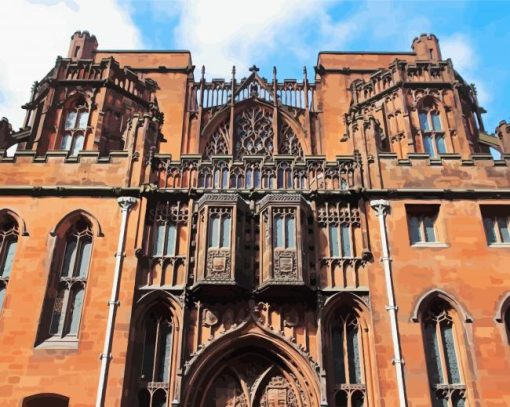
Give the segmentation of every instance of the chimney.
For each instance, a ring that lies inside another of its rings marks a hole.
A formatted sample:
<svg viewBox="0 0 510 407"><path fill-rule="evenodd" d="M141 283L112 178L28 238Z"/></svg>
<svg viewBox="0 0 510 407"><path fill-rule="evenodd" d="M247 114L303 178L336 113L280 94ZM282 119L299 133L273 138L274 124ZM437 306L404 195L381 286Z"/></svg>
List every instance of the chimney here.
<svg viewBox="0 0 510 407"><path fill-rule="evenodd" d="M77 31L72 35L68 54L68 58L70 58L74 61L81 59L93 59L93 55L97 48L98 44L95 35L90 35L88 31Z"/></svg>
<svg viewBox="0 0 510 407"><path fill-rule="evenodd" d="M427 60L438 61L442 59L439 45L439 41L434 34L422 34L413 40L412 47L413 50L417 56L417 59L422 60Z"/></svg>

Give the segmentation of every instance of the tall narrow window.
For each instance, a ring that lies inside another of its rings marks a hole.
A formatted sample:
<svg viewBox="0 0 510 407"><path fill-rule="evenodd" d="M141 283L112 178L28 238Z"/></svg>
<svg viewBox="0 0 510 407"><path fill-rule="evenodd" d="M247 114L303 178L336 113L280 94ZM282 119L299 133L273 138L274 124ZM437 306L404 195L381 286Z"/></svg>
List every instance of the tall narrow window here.
<svg viewBox="0 0 510 407"><path fill-rule="evenodd" d="M351 240L351 229L350 225L344 223L339 226L338 224L334 223L329 223L329 239L330 253L331 257L352 257Z"/></svg>
<svg viewBox="0 0 510 407"><path fill-rule="evenodd" d="M65 119L64 132L61 142L60 149L68 151L70 156L75 156L84 148L85 137L88 124L89 109L85 102L81 101L76 104L75 107L68 111Z"/></svg>
<svg viewBox="0 0 510 407"><path fill-rule="evenodd" d="M153 256L174 256L176 253L177 227L175 223L171 221L164 221L166 222L157 223L155 229L153 240Z"/></svg>
<svg viewBox="0 0 510 407"><path fill-rule="evenodd" d="M226 248L230 247L231 231L231 216L229 208L213 208L210 213L208 232L208 248Z"/></svg>
<svg viewBox="0 0 510 407"><path fill-rule="evenodd" d="M335 396L335 405L339 407L356 406L363 406L366 395L366 391L361 348L362 345L360 324L357 316L353 311L346 308L341 310L332 329L332 352L333 374L332 381L337 392Z"/></svg>
<svg viewBox="0 0 510 407"><path fill-rule="evenodd" d="M138 396L141 407L156 407L165 406L168 398L168 385L170 378L173 324L171 320L162 309L160 310L155 309L149 312L145 319L143 338L143 348L141 354L140 374L138 378L142 388Z"/></svg>
<svg viewBox="0 0 510 407"><path fill-rule="evenodd" d="M273 234L274 236L273 241L275 248L292 249L296 247L296 238L295 217L293 212L288 211L284 210L283 213L279 213L275 214L274 219Z"/></svg>
<svg viewBox="0 0 510 407"><path fill-rule="evenodd" d="M428 154L432 157L435 157L440 154L447 153L444 138L444 132L442 127L440 115L436 106L430 98L423 103L419 112L420 129L422 136L424 152Z"/></svg>
<svg viewBox="0 0 510 407"><path fill-rule="evenodd" d="M7 287L12 269L18 238L18 226L15 220L10 215L4 215L0 220L0 311L2 310L3 304L5 298Z"/></svg>
<svg viewBox="0 0 510 407"><path fill-rule="evenodd" d="M434 243L438 242L438 236L436 224L439 211L439 206L435 205L424 206L410 205L406 207L410 240L412 245L417 245L421 244Z"/></svg>
<svg viewBox="0 0 510 407"><path fill-rule="evenodd" d="M57 242L54 257L52 273L45 303L46 313L49 317L49 323L40 325L42 327L46 326L47 332L40 332L40 339L44 341L48 339L53 340L72 339L77 337L79 331L92 248L92 231L90 223L83 217L79 217L70 227Z"/></svg>
<svg viewBox="0 0 510 407"><path fill-rule="evenodd" d="M483 222L488 245L510 244L510 207L501 205L500 206L494 205L481 206Z"/></svg>
<svg viewBox="0 0 510 407"><path fill-rule="evenodd" d="M454 321L451 308L444 300L436 299L432 303L422 319L426 359L430 385L431 385L431 397L434 406L463 406L465 401L465 387L463 383L458 361L457 348Z"/></svg>

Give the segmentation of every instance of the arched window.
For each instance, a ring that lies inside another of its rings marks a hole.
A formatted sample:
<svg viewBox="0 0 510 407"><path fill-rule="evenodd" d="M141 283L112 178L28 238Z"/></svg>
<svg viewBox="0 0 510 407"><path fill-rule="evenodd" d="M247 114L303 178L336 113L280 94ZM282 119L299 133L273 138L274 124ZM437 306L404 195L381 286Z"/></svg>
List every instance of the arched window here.
<svg viewBox="0 0 510 407"><path fill-rule="evenodd" d="M226 208L212 208L210 211L209 227L208 234L208 248L230 248L231 224L231 218L230 209Z"/></svg>
<svg viewBox="0 0 510 407"><path fill-rule="evenodd" d="M422 104L419 110L419 118L424 152L428 154L432 157L436 157L440 154L447 153L446 149L443 128L441 122L440 114L436 106L431 99L426 99Z"/></svg>
<svg viewBox="0 0 510 407"><path fill-rule="evenodd" d="M453 316L453 310L449 304L442 299L438 298L433 300L426 311L422 316L422 322L426 360L430 386L431 386L431 398L434 406L441 406L456 407L465 406L465 388L463 381L459 363L458 350L458 338L456 334L455 319Z"/></svg>
<svg viewBox="0 0 510 407"><path fill-rule="evenodd" d="M2 310L3 304L5 298L7 287L12 269L18 238L18 224L12 217L4 213L0 218L0 311Z"/></svg>
<svg viewBox="0 0 510 407"><path fill-rule="evenodd" d="M171 319L162 308L154 308L148 312L144 320L143 333L143 346L141 350L141 363L140 363L138 380L141 385L141 389L138 395L139 407L165 407L167 402L170 377L172 346L172 339L173 327Z"/></svg>
<svg viewBox="0 0 510 407"><path fill-rule="evenodd" d="M276 248L287 249L291 248L291 249L295 248L296 244L295 215L292 213L281 212L283 213L277 213L274 217L274 245Z"/></svg>
<svg viewBox="0 0 510 407"><path fill-rule="evenodd" d="M89 109L86 103L81 100L71 109L67 111L64 124L64 133L61 142L60 149L68 151L70 156L75 156L83 149L85 141L86 132L88 124L89 113Z"/></svg>
<svg viewBox="0 0 510 407"><path fill-rule="evenodd" d="M334 316L331 326L332 369L330 371L330 382L335 392L334 398L336 407L360 407L365 405L366 395L366 382L363 357L363 348L362 329L358 315L355 308L346 306L338 311Z"/></svg>
<svg viewBox="0 0 510 407"><path fill-rule="evenodd" d="M50 276L39 334L39 342L46 341L76 340L79 331L92 247L92 228L90 223L84 216L79 216L68 227L66 231L57 232L57 238Z"/></svg>

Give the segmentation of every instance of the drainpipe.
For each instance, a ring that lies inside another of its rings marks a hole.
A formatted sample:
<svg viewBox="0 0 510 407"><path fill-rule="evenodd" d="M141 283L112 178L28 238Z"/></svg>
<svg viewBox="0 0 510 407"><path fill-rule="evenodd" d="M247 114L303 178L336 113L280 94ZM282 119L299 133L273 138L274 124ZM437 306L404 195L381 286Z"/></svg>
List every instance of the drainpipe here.
<svg viewBox="0 0 510 407"><path fill-rule="evenodd" d="M395 367L400 405L400 407L406 407L407 405L404 380L403 367L404 362L401 355L400 344L397 321L397 307L394 296L391 266L391 259L389 253L389 246L385 221L385 215L390 211L390 202L386 200L374 200L369 203L376 212L379 219L382 250L383 255L381 259L384 269L388 304L385 309L389 312L394 355L393 363Z"/></svg>
<svg viewBox="0 0 510 407"><path fill-rule="evenodd" d="M106 332L103 352L100 357L101 361L101 365L96 402L96 407L103 407L104 401L109 363L111 358L111 348L116 310L119 304L118 299L118 294L120 281L120 277L124 255L124 249L126 234L126 230L128 215L131 208L138 200L133 197L120 197L117 201L121 209L122 216L117 251L115 255L116 259L115 263L114 276L111 295L108 305L109 308Z"/></svg>

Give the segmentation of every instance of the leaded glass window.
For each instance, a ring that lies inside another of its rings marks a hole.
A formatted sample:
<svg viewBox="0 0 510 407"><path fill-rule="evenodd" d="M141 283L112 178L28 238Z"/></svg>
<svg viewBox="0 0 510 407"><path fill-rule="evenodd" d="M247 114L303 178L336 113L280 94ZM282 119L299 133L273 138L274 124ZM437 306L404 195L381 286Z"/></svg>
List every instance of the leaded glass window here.
<svg viewBox="0 0 510 407"><path fill-rule="evenodd" d="M333 325L331 338L332 342L332 364L333 362L332 380L337 391L335 398L335 406L363 406L366 395L366 391L361 346L361 329L358 318L354 311L347 309L343 309L339 313Z"/></svg>
<svg viewBox="0 0 510 407"><path fill-rule="evenodd" d="M431 387L431 397L434 406L463 406L465 402L465 390L462 380L458 359L454 320L452 316L452 309L445 301L438 299L433 301L423 318L423 328L425 351L429 380Z"/></svg>
<svg viewBox="0 0 510 407"><path fill-rule="evenodd" d="M294 249L296 246L296 238L295 217L293 212L285 211L284 212L275 214L274 217L273 235L274 235L273 241L276 248L287 249Z"/></svg>
<svg viewBox="0 0 510 407"><path fill-rule="evenodd" d="M76 337L78 333L81 318L88 272L91 255L92 245L92 234L91 227L88 221L80 217L67 233L65 237L64 251L61 263L58 272L58 277L55 297L53 301L49 333L50 337L56 337L60 338L69 337Z"/></svg>
<svg viewBox="0 0 510 407"><path fill-rule="evenodd" d="M15 220L11 217L7 215L4 215L0 224L0 312L2 309L9 280L12 270L18 239L18 226Z"/></svg>
<svg viewBox="0 0 510 407"><path fill-rule="evenodd" d="M329 233L329 237L330 257L352 257L352 246L351 227L349 224L343 223L339 225L335 223L330 223L328 229Z"/></svg>
<svg viewBox="0 0 510 407"><path fill-rule="evenodd" d="M148 313L145 319L143 337L139 378L142 388L139 394L139 398L140 406L151 407L165 406L167 401L168 393L168 385L170 378L172 347L172 341L173 327L171 319L166 316L164 310L160 310L154 309Z"/></svg>
<svg viewBox="0 0 510 407"><path fill-rule="evenodd" d="M208 248L226 248L230 247L231 233L231 217L230 208L212 208L210 211L208 230Z"/></svg>
<svg viewBox="0 0 510 407"><path fill-rule="evenodd" d="M430 157L435 157L439 154L443 154L447 152L444 137L444 133L442 124L440 114L436 106L431 99L426 99L418 113L424 153L425 151Z"/></svg>
<svg viewBox="0 0 510 407"><path fill-rule="evenodd" d="M84 101L79 101L72 109L68 110L65 118L64 129L64 133L61 140L60 149L68 151L70 156L76 156L84 147L86 133L88 124L89 113L89 109Z"/></svg>

